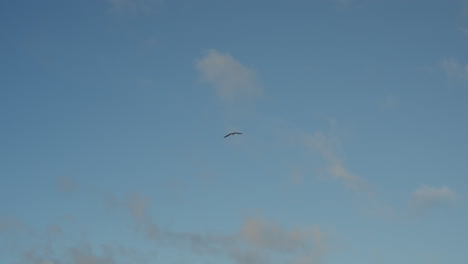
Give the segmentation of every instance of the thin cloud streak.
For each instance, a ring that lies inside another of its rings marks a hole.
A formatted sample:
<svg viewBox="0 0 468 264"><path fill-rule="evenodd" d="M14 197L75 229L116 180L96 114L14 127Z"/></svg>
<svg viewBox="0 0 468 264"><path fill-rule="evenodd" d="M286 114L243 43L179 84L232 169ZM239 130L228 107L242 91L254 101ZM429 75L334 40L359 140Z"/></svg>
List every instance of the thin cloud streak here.
<svg viewBox="0 0 468 264"><path fill-rule="evenodd" d="M237 60L227 53L222 53L213 49L208 50L203 58L196 60L195 67L199 71L202 80L210 84L214 88L217 95L226 103L231 103L237 100L252 99L260 96L263 92L263 88L258 84L255 71L243 65Z"/></svg>
<svg viewBox="0 0 468 264"><path fill-rule="evenodd" d="M454 205L456 201L458 196L456 191L446 186L438 188L425 185L417 189L413 194L409 205L412 212L413 213L418 215L426 213L429 211L438 207L445 207Z"/></svg>
<svg viewBox="0 0 468 264"><path fill-rule="evenodd" d="M145 238L158 242L157 244L176 248L182 250L189 250L194 254L226 257L230 258L237 263L242 263L257 264L266 263L270 256L278 254L291 261L305 256L315 255L324 257L328 252L329 247L325 239L323 232L316 226L289 230L285 229L278 224L263 217L249 218L243 222L239 231L228 234L217 234L174 231L159 227L153 219L149 210L149 200L140 195L132 195L129 199L123 202L123 207L132 218L137 226L137 232L143 234Z"/></svg>
<svg viewBox="0 0 468 264"><path fill-rule="evenodd" d="M331 177L340 181L347 187L355 191L365 193L372 197L373 192L369 184L365 180L358 176L350 172L344 165L342 161L339 157L337 153L337 140L332 138L331 135L326 135L321 132L317 132L311 135L309 134L304 135L303 140L306 146L313 150L318 152L324 159L328 163L328 167L327 172Z"/></svg>

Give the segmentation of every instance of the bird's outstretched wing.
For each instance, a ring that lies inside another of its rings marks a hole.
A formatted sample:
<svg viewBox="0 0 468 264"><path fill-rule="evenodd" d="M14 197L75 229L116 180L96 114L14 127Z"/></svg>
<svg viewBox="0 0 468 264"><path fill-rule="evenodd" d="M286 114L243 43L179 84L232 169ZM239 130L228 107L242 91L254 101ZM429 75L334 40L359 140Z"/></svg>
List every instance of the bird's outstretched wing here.
<svg viewBox="0 0 468 264"><path fill-rule="evenodd" d="M240 132L232 132L228 134L223 137L225 138L232 135L239 134L244 134Z"/></svg>

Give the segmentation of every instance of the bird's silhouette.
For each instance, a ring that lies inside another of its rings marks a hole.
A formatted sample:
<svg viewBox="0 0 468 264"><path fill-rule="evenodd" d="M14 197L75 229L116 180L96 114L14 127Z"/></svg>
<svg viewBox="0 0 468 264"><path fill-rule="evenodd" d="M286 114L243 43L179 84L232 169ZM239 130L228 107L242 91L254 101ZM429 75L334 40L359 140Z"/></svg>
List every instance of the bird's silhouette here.
<svg viewBox="0 0 468 264"><path fill-rule="evenodd" d="M232 135L239 134L239 135L244 133L238 132L233 132L231 133L230 133L224 136L224 138L225 138Z"/></svg>

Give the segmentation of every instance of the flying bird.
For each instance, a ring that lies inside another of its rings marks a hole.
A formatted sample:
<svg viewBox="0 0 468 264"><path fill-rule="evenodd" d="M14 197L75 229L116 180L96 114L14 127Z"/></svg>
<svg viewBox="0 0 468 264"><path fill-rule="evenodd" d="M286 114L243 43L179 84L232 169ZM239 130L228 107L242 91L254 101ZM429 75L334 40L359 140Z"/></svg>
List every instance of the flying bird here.
<svg viewBox="0 0 468 264"><path fill-rule="evenodd" d="M224 136L224 138L225 138L232 135L239 134L239 135L244 133L238 132L233 132L231 133L230 133Z"/></svg>

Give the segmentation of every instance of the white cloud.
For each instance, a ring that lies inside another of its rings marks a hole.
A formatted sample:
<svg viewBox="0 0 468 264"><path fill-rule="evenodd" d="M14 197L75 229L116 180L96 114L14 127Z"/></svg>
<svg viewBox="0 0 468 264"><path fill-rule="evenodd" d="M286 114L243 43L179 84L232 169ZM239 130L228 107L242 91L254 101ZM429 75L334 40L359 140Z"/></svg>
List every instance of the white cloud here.
<svg viewBox="0 0 468 264"><path fill-rule="evenodd" d="M278 225L276 223L268 222L264 219L255 218L245 221L240 235L249 243L259 248L276 251L280 251L284 252L289 251L294 251L305 247L312 234L312 230L302 229L292 230L288 231L283 229Z"/></svg>
<svg viewBox="0 0 468 264"><path fill-rule="evenodd" d="M446 59L441 62L441 65L450 81L468 81L468 65L463 65L454 59Z"/></svg>
<svg viewBox="0 0 468 264"><path fill-rule="evenodd" d="M329 169L330 174L335 178L340 180L343 181L346 186L351 189L368 193L368 194L372 194L370 188L366 182L360 177L350 172L349 171L349 170L345 168L342 162L338 159L334 160L333 160L331 165Z"/></svg>
<svg viewBox="0 0 468 264"><path fill-rule="evenodd" d="M319 152L325 159L330 160L336 160L337 158L335 152L335 146L336 142L332 142L332 139L328 136L325 135L321 132L317 132L311 135L306 135L306 144L311 148Z"/></svg>
<svg viewBox="0 0 468 264"><path fill-rule="evenodd" d="M329 249L326 238L320 229L314 226L292 229L285 229L278 224L263 217L258 217L246 219L242 224L240 230L226 234L217 234L174 231L161 228L154 222L149 210L149 200L140 195L134 195L130 200L126 202L126 209L138 226L143 227L138 230L143 233L147 239L155 240L162 245L170 246L183 250L189 249L194 254L199 254L224 257L230 258L237 263L241 264L253 264L272 263L268 260L274 256L280 256L292 263L297 259L302 259L308 256L312 256L316 259L325 257ZM152 228L158 232L153 235L149 232Z"/></svg>
<svg viewBox="0 0 468 264"><path fill-rule="evenodd" d="M150 198L140 194L134 194L123 199L111 198L114 209L123 210L126 214L137 227L136 233L149 242L155 242L158 251L169 248L195 255L200 255L225 259L240 264L249 264L284 263L299 264L318 263L314 260L325 258L328 253L329 249L327 238L317 226L311 226L288 229L264 217L249 218L242 222L239 227L226 233L212 233L172 230L159 226L152 216ZM77 246L67 246L62 243L66 236L65 232L59 225L50 225L45 234L37 233L37 245L32 248L19 249L18 263L31 264L35 263L46 264L53 263L92 264L135 263L150 263L142 261L148 259L152 251L142 251L113 244L100 244L83 241ZM0 231L4 230L16 232L19 221L5 220L0 219Z"/></svg>
<svg viewBox="0 0 468 264"><path fill-rule="evenodd" d="M285 229L278 224L263 217L248 218L242 223L239 229L232 230L226 234L193 232L170 230L158 225L151 212L151 198L139 193L132 193L120 198L106 193L98 192L105 206L111 209L125 212L131 219L135 232L145 238L162 246L174 247L181 250L188 250L194 254L200 254L227 257L240 264L251 263L272 263L267 261L271 254L282 255L291 260L302 259L311 255L326 255L328 248L326 237L318 227L312 226L301 228ZM67 253L75 253L74 258L86 258L100 262L109 260L106 254L100 255L92 254L89 247L85 249L81 248L72 250ZM20 221L15 219L4 219L0 218L0 231L17 229L22 225ZM54 240L58 239L58 235L64 235L64 230L58 225L54 224L47 227L47 235ZM72 182L76 186L75 180L71 177L61 177L59 183L67 183ZM120 250L114 252L108 256L123 256L130 255ZM46 252L47 250L38 249L38 252ZM67 216L65 220L70 221L71 216ZM34 257L45 255L41 254Z"/></svg>
<svg viewBox="0 0 468 264"><path fill-rule="evenodd" d="M447 187L438 188L427 186L422 186L414 192L413 197L413 201L418 204L422 204L445 203L451 203L455 202L457 196L455 191Z"/></svg>
<svg viewBox="0 0 468 264"><path fill-rule="evenodd" d="M232 102L241 99L252 99L261 95L263 91L261 86L257 83L255 71L243 65L237 60L227 53L221 53L216 50L212 49L207 51L206 55L195 62L196 69L200 72L202 80L203 80L211 84L220 98L226 102Z"/></svg>
<svg viewBox="0 0 468 264"><path fill-rule="evenodd" d="M366 193L369 195L372 195L372 191L370 187L366 181L360 177L350 172L344 165L337 153L338 147L338 140L329 135L326 135L320 132L313 133L315 134L305 136L305 144L312 149L316 151L327 161L328 165L328 174L333 178L339 180L347 187L353 190Z"/></svg>
<svg viewBox="0 0 468 264"><path fill-rule="evenodd" d="M455 191L447 187L443 187L439 188L427 186L422 186L415 191L410 202L410 206L415 213L422 213L426 211L435 207L444 206L448 206L454 204L457 198L457 195Z"/></svg>
<svg viewBox="0 0 468 264"><path fill-rule="evenodd" d="M145 234L149 238L156 238L159 233L157 227L148 211L149 201L147 197L138 194L134 194L126 201L126 205L131 215L137 224L137 229Z"/></svg>

